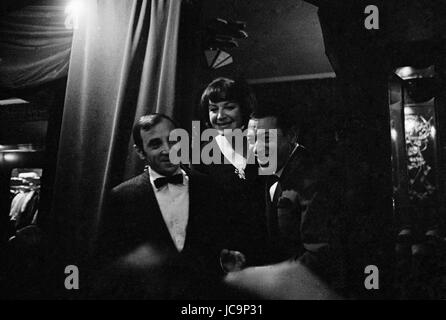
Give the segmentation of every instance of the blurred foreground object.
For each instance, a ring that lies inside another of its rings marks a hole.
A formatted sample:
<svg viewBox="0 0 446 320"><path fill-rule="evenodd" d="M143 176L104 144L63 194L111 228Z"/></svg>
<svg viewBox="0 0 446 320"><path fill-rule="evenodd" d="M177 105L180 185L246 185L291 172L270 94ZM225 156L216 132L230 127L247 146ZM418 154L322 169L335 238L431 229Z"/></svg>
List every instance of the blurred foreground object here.
<svg viewBox="0 0 446 320"><path fill-rule="evenodd" d="M277 300L337 300L342 299L324 283L310 272L307 268L297 261L293 261L289 260L278 264L267 266L246 268L242 271L229 273L225 279L225 283L231 288L246 294L260 299Z"/></svg>

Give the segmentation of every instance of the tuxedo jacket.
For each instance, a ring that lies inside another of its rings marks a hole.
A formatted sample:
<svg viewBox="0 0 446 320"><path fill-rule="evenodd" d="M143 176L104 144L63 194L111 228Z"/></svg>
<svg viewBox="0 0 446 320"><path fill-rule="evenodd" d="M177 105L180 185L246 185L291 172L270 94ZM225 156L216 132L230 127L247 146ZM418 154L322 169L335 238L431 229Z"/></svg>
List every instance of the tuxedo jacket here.
<svg viewBox="0 0 446 320"><path fill-rule="evenodd" d="M334 274L339 277L341 258L340 237L341 227L338 221L343 209L343 192L339 182L331 178L322 164L316 165L309 152L303 146L298 146L286 163L279 180L275 195L275 201L270 201L270 186L268 182L265 189L266 207L266 216L270 241L271 262L277 262L292 258L296 258L313 271L324 277L330 277ZM276 213L277 222L271 226L270 220L274 218Z"/></svg>
<svg viewBox="0 0 446 320"><path fill-rule="evenodd" d="M104 214L99 243L99 253L102 257L102 261L114 261L131 253L142 246L146 246L158 253L169 261L176 261L180 260L185 263L198 264L205 269L216 271L219 267L219 253L221 249L219 237L224 235L218 232L219 222L219 206L214 192L214 188L211 181L201 174L189 172L189 214L184 247L180 254L177 250L162 216L150 179L149 172L147 171L127 181L112 189L108 201L107 209Z"/></svg>

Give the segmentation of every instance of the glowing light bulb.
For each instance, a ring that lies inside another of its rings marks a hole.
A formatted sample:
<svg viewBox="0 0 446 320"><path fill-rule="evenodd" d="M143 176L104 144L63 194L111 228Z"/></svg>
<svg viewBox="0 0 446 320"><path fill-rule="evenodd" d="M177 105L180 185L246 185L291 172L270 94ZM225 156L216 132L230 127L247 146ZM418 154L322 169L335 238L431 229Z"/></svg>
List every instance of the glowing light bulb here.
<svg viewBox="0 0 446 320"><path fill-rule="evenodd" d="M4 155L4 161L9 162L13 162L17 160L18 160L18 155L13 153L8 153Z"/></svg>
<svg viewBox="0 0 446 320"><path fill-rule="evenodd" d="M65 27L68 29L78 29L79 25L79 20L80 14L82 10L82 4L80 0L72 0L67 6L65 9L65 13L67 16L65 20Z"/></svg>
<svg viewBox="0 0 446 320"><path fill-rule="evenodd" d="M398 134L396 129L392 128L391 131L391 139L394 141L396 141L398 137Z"/></svg>
<svg viewBox="0 0 446 320"><path fill-rule="evenodd" d="M435 139L436 133L436 129L433 125L431 128L431 132L430 132L432 139Z"/></svg>
<svg viewBox="0 0 446 320"><path fill-rule="evenodd" d="M405 66L407 67L402 67L397 69L395 73L401 78L404 79L411 78L409 77L413 76L414 70L412 67Z"/></svg>

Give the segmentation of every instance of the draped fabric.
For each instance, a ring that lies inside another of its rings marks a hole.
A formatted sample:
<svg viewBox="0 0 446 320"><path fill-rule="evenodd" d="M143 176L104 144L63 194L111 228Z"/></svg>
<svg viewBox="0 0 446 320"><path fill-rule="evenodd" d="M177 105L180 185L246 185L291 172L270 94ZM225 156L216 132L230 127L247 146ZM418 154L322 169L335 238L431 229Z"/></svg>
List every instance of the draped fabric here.
<svg viewBox="0 0 446 320"><path fill-rule="evenodd" d="M64 5L30 5L21 9L10 12L0 18L0 87L13 89L40 85L57 79L67 75L70 56L72 37L72 31L65 27L65 20Z"/></svg>
<svg viewBox="0 0 446 320"><path fill-rule="evenodd" d="M55 188L53 196L52 215L56 221L56 228L61 244L82 255L94 248L94 241L106 195L110 188L123 180L125 171L129 175L137 175L132 170L134 162L130 155L135 152L129 149L132 124L139 116L148 112L162 112L170 115L173 111L177 41L181 0L81 0L82 8L79 21L79 27L74 34L67 88L58 155Z"/></svg>

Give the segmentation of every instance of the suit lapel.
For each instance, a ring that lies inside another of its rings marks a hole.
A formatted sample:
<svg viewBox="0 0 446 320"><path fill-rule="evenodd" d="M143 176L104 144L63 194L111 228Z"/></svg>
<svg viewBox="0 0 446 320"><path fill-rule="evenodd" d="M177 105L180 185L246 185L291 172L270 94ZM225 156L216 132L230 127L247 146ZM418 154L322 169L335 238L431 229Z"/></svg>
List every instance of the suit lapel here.
<svg viewBox="0 0 446 320"><path fill-rule="evenodd" d="M267 183L265 184L266 216L269 234L273 237L277 234L277 217L277 206L278 200L282 195L283 187L287 188L289 185L294 183L295 176L293 174L297 169L300 164L300 155L305 149L301 146L297 146L290 155L286 162L283 170L278 181L278 184L274 193L273 199L271 201L270 189L273 184Z"/></svg>
<svg viewBox="0 0 446 320"><path fill-rule="evenodd" d="M265 186L266 218L268 233L271 239L275 238L277 235L277 199L279 191L277 187L276 188L273 199L271 199L270 190L274 183L279 181L274 180L270 180L275 176L268 176L269 178L266 182Z"/></svg>
<svg viewBox="0 0 446 320"><path fill-rule="evenodd" d="M266 183L267 187L265 191L266 203L266 213L269 225L268 228L270 240L275 258L281 260L291 256L293 253L295 248L295 244L300 237L299 223L288 223L289 220L283 220L285 219L296 218L297 212L287 212L287 209L282 207L278 208L279 199L282 197L285 190L296 189L300 178L298 173L302 164L302 153L306 151L303 146L298 146L293 151L289 157L280 176L274 195L273 201L270 200L270 186ZM293 230L290 234L289 227ZM284 230L283 226L287 227Z"/></svg>
<svg viewBox="0 0 446 320"><path fill-rule="evenodd" d="M192 173L187 173L189 180L189 210L188 215L189 213L188 221L186 229L186 235L184 248L189 246L192 239L192 236L194 233L196 214L200 207L200 196L196 187L196 178Z"/></svg>
<svg viewBox="0 0 446 320"><path fill-rule="evenodd" d="M301 165L301 163L302 153L306 151L304 147L299 145L296 148L290 156L285 166L280 178L280 182L282 186L287 188L291 185L292 185L298 182L296 180L295 182L296 176L295 172L296 173Z"/></svg>
<svg viewBox="0 0 446 320"><path fill-rule="evenodd" d="M273 234L272 228L271 228L273 221L272 223L272 218L274 213L273 210L274 210L269 191L271 186L269 185L268 180L265 184L265 216L267 229L269 237L272 238Z"/></svg>

